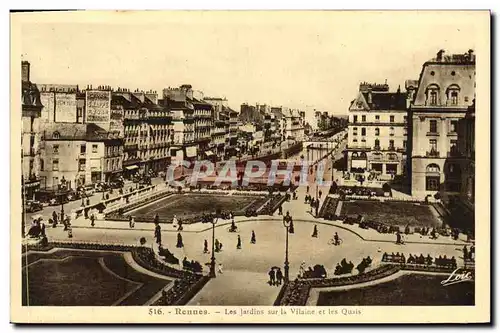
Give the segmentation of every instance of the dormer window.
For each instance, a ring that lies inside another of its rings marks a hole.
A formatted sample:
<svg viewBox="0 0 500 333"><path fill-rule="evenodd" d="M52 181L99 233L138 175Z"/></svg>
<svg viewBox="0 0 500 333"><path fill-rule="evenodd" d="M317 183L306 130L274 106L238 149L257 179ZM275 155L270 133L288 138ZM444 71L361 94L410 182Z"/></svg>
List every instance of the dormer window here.
<svg viewBox="0 0 500 333"><path fill-rule="evenodd" d="M448 105L458 105L459 94L460 90L459 86L455 85L451 85L447 90L447 93Z"/></svg>
<svg viewBox="0 0 500 333"><path fill-rule="evenodd" d="M53 139L59 139L60 137L60 133L57 131L53 132L53 136L52 134Z"/></svg>
<svg viewBox="0 0 500 333"><path fill-rule="evenodd" d="M434 85L430 85L426 90L426 93L427 105L431 105L433 106L438 105L439 92L439 88L438 86L433 84Z"/></svg>

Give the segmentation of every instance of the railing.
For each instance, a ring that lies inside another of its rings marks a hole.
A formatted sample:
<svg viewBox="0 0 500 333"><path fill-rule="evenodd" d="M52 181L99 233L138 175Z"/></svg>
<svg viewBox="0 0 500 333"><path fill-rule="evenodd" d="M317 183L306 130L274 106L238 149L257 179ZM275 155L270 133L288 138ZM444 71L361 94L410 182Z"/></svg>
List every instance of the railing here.
<svg viewBox="0 0 500 333"><path fill-rule="evenodd" d="M439 151L438 151L430 150L432 151L427 151L426 154L427 157L439 157L440 155Z"/></svg>
<svg viewBox="0 0 500 333"><path fill-rule="evenodd" d="M439 132L427 132L426 135L429 136L438 136L440 135Z"/></svg>

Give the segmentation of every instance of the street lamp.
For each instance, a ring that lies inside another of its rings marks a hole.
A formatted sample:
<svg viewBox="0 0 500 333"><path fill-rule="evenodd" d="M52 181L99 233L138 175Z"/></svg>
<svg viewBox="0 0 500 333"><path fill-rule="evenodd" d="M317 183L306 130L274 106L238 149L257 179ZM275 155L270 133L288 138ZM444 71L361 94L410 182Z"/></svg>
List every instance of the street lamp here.
<svg viewBox="0 0 500 333"><path fill-rule="evenodd" d="M217 223L221 212L220 209L216 209L215 215L212 219L211 221L212 225L212 253L210 267L210 272L209 276L212 278L216 278L215 267L215 226Z"/></svg>
<svg viewBox="0 0 500 333"><path fill-rule="evenodd" d="M285 228L286 233L285 250L284 274L284 278L285 282L289 282L289 270L288 249L289 228L292 222L292 217L287 213L288 214L283 217L283 224Z"/></svg>

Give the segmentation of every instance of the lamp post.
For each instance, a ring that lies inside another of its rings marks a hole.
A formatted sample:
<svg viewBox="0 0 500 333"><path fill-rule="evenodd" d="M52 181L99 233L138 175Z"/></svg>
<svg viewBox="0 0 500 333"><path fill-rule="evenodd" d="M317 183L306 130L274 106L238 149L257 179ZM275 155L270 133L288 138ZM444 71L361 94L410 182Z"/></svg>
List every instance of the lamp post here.
<svg viewBox="0 0 500 333"><path fill-rule="evenodd" d="M212 225L212 253L210 265L210 272L209 277L214 278L216 277L215 268L215 225L217 224L219 216L220 216L220 209L217 209L215 215L212 219L211 221Z"/></svg>
<svg viewBox="0 0 500 333"><path fill-rule="evenodd" d="M292 221L292 217L291 216L287 214L287 215L283 217L283 224L285 228L286 233L285 250L284 274L284 278L285 282L289 282L289 268L288 251L289 226L290 227Z"/></svg>

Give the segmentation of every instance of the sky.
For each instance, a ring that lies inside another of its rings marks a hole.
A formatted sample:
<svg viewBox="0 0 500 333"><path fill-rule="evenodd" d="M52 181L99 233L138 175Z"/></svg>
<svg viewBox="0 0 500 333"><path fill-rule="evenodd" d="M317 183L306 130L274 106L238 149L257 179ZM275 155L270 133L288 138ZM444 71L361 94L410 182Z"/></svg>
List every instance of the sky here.
<svg viewBox="0 0 500 333"><path fill-rule="evenodd" d="M408 79L418 79L422 64L435 56L440 48L449 53L464 53L475 48L477 32L473 15L459 12L444 14L428 12L386 13L316 11L312 12L201 12L102 13L63 14L47 15L23 22L20 36L22 59L31 62L31 81L37 83L78 84L84 88L88 84L157 91L161 94L163 88L189 84L207 96L226 97L231 107L238 110L241 103L265 103L309 110L315 109L339 115L346 114L350 103L356 96L360 81L384 83L386 79L392 91Z"/></svg>

